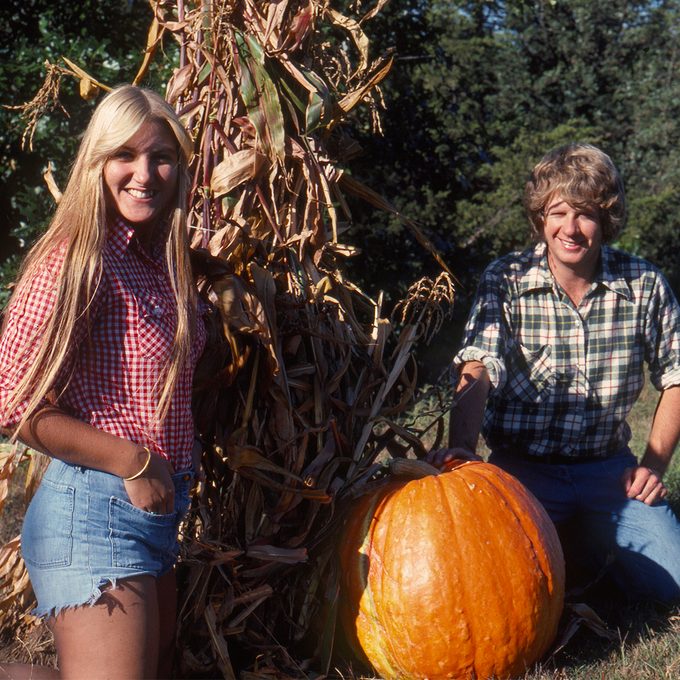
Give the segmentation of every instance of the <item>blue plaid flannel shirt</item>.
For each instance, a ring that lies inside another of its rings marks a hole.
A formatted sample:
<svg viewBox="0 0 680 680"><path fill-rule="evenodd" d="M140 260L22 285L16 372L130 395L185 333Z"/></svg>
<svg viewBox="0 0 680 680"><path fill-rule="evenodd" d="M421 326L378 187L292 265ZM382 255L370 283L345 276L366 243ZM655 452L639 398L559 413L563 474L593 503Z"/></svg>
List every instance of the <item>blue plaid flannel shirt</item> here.
<svg viewBox="0 0 680 680"><path fill-rule="evenodd" d="M577 309L556 283L548 267L544 242L523 252L510 254L492 263L483 274L466 328L462 348L454 357L454 367L466 361L478 360L486 364L492 383L482 430L490 450L531 455L608 456L619 451L629 443L631 431L625 420L643 387L646 363L654 386L659 390L680 384L680 311L674 295L660 272L651 263L603 245L599 273Z"/></svg>

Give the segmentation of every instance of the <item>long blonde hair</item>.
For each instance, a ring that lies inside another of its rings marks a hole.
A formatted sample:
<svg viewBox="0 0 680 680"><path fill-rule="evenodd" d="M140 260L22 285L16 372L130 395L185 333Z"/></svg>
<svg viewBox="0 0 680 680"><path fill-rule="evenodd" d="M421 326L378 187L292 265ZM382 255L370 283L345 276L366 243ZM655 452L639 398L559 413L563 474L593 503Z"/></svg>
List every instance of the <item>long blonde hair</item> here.
<svg viewBox="0 0 680 680"><path fill-rule="evenodd" d="M66 244L66 256L58 278L56 302L48 319L35 356L6 406L5 416L10 414L27 398L28 404L15 432L20 429L52 389L69 352L76 322L84 313L89 321L89 308L102 275L104 248L107 236L107 215L104 194L103 170L107 161L148 121L164 122L176 137L178 150L178 183L175 201L168 213L170 229L165 248L165 258L177 309L177 323L172 354L165 369L163 382L158 388L157 422L162 422L168 410L175 385L189 357L192 332L196 315L196 295L191 274L186 226L188 182L188 165L193 146L190 138L171 107L157 93L131 85L115 88L98 105L85 132L65 190L47 230L30 251L23 264L14 298L61 244Z"/></svg>

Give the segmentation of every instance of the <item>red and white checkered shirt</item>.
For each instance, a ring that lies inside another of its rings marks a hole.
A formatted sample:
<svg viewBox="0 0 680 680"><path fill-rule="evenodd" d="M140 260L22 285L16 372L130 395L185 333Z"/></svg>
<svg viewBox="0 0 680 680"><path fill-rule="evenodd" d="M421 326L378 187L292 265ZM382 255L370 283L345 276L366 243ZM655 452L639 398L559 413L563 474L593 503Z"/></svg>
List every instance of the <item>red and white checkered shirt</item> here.
<svg viewBox="0 0 680 680"><path fill-rule="evenodd" d="M150 257L134 237L134 230L119 219L111 226L103 257L103 276L90 309L90 328L84 314L76 323L70 351L54 386L60 408L71 415L101 430L142 445L170 460L177 472L192 466L193 424L191 409L191 389L195 364L204 347L206 332L202 319L197 323L190 360L180 375L166 418L158 425L155 421L159 380L172 349L177 316L176 305L165 266L162 243ZM57 292L57 278L66 253L64 247L58 249L33 280L24 282L6 313L8 318L0 343L0 411L33 358L46 321L54 306ZM27 405L27 400L0 423L2 427L13 428L19 421Z"/></svg>

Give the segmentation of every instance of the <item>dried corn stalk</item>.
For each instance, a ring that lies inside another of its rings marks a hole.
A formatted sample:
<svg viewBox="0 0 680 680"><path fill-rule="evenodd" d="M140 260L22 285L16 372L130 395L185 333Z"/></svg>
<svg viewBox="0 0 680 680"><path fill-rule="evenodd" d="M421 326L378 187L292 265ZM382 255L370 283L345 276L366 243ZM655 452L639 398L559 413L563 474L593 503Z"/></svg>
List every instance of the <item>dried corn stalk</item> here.
<svg viewBox="0 0 680 680"><path fill-rule="evenodd" d="M391 420L411 403L416 384L413 345L438 327L453 298L450 276L416 285L402 304L399 330L384 314L380 300L371 299L341 275L342 259L353 251L339 240L350 218L344 193L351 192L391 210L379 195L343 174L340 164L353 147L340 125L357 104L367 100L377 115L377 85L391 67L389 56L372 61L364 26L382 3L360 18L344 16L324 2L246 0L241 2L177 3L177 14L161 3L156 14L160 25L174 32L181 45L181 62L167 89L196 141L191 225L192 246L209 254L202 290L216 305L226 341L205 358L197 377L196 411L200 432L210 446L203 460L208 478L185 530L186 572L179 635L185 672L221 672L227 679L246 667L300 676L308 663L325 671L331 658L338 594L332 549L343 502L361 491L363 484L382 469L378 456L397 437L417 447L417 437Z"/></svg>
<svg viewBox="0 0 680 680"><path fill-rule="evenodd" d="M3 644L9 645L15 640L27 637L27 633L36 626L38 620L29 613L35 602L26 567L20 553L20 537L16 536L0 548L0 631ZM0 447L0 513L8 494L10 482L27 453L26 447L19 444L13 446L5 444ZM24 484L24 499L26 506L35 492L49 459L44 456L36 453L30 456Z"/></svg>

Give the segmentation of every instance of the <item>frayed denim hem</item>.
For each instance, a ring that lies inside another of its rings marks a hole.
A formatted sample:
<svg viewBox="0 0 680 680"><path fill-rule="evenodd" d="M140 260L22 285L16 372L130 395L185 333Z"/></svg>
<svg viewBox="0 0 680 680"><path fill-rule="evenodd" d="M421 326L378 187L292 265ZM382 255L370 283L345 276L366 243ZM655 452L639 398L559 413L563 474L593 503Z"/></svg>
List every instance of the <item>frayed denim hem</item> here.
<svg viewBox="0 0 680 680"><path fill-rule="evenodd" d="M115 577L102 579L98 587L96 587L86 601L82 602L67 603L48 608L40 607L35 607L31 612L32 615L40 619L55 618L65 610L71 609L75 609L87 606L94 606L98 602L105 592L116 589L118 579Z"/></svg>

